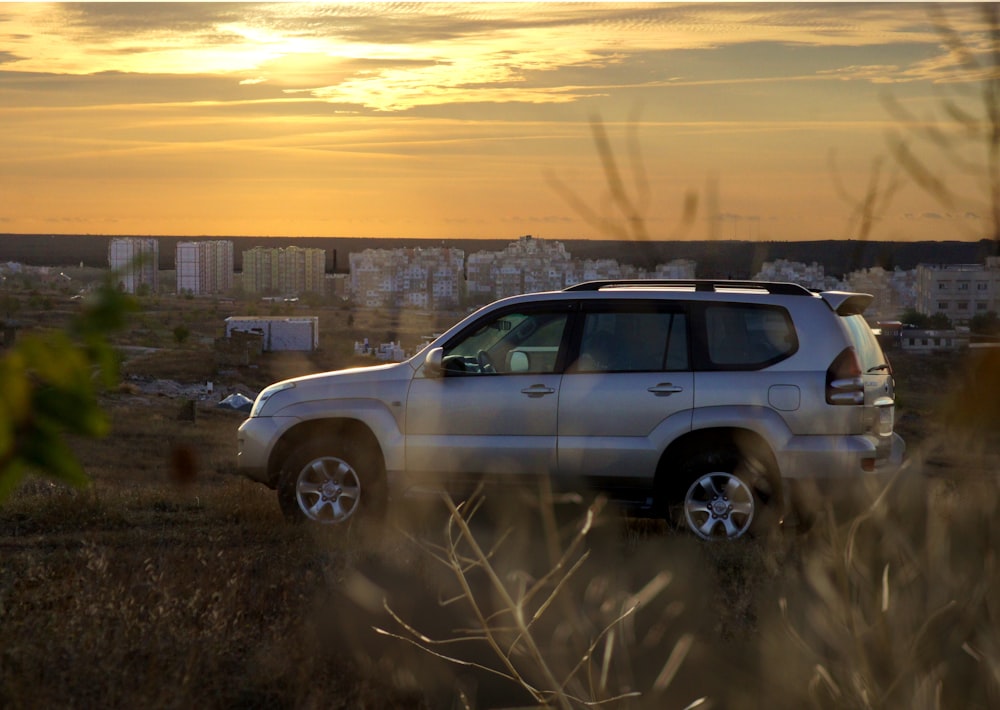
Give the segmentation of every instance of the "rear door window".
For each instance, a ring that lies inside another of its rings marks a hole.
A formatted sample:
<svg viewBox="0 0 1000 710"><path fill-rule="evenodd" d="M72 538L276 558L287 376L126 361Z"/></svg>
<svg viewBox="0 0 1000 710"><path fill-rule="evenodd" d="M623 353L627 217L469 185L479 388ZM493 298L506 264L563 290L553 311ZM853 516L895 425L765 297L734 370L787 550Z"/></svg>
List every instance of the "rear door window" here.
<svg viewBox="0 0 1000 710"><path fill-rule="evenodd" d="M755 304L708 304L704 308L705 345L708 369L757 369L769 366L790 356L798 349L798 341L793 324L786 310L780 307Z"/></svg>
<svg viewBox="0 0 1000 710"><path fill-rule="evenodd" d="M640 304L613 304L615 305L584 313L578 359L570 370L574 372L644 372L676 371L689 369L686 313L675 308L666 308Z"/></svg>

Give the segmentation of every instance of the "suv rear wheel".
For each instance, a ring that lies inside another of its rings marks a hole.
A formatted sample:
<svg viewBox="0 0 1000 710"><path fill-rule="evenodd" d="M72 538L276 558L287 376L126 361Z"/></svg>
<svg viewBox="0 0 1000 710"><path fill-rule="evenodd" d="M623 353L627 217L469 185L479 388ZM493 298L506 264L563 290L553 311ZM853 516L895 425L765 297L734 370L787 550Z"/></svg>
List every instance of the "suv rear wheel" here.
<svg viewBox="0 0 1000 710"><path fill-rule="evenodd" d="M679 509L675 508L675 522L685 527L698 537L707 540L735 539L767 532L775 521L775 512L770 504L773 497L770 485L766 476L753 470L736 452L720 452L700 455L693 458L683 467L681 481L687 483Z"/></svg>
<svg viewBox="0 0 1000 710"><path fill-rule="evenodd" d="M286 460L279 478L277 489L280 507L287 518L296 521L308 521L333 525L342 524L360 515L371 516L385 511L385 489L380 467L374 454L335 442L307 442L293 451Z"/></svg>

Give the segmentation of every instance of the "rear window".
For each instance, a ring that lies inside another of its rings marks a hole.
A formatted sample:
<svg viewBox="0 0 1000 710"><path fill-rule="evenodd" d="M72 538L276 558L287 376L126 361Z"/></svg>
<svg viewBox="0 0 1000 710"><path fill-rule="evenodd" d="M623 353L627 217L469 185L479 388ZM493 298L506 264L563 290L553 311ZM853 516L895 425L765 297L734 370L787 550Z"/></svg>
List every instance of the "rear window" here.
<svg viewBox="0 0 1000 710"><path fill-rule="evenodd" d="M843 316L844 323L847 327L850 339L857 353L861 366L862 371L866 372L881 365L887 364L887 360L873 331L862 315Z"/></svg>
<svg viewBox="0 0 1000 710"><path fill-rule="evenodd" d="M764 367L777 362L793 354L799 348L792 321L784 308L751 304L720 304L706 306L704 313L707 343L707 355L712 366L719 368L752 369Z"/></svg>

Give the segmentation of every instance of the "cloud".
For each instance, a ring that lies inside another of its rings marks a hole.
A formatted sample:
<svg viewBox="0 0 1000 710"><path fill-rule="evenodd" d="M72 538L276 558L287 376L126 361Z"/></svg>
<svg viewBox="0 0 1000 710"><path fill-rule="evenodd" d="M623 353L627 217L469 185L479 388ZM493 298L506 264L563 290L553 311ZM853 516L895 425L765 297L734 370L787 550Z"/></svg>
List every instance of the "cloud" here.
<svg viewBox="0 0 1000 710"><path fill-rule="evenodd" d="M961 214L933 212L929 212L916 213L908 212L903 215L904 219L915 221L932 221L936 222L943 221L981 221L982 217L978 213L971 211L967 211Z"/></svg>
<svg viewBox="0 0 1000 710"><path fill-rule="evenodd" d="M16 63L20 71L85 75L111 71L134 74L198 76L236 74L244 86L263 80L296 96L383 111L402 111L429 105L524 102L528 104L567 103L608 95L601 72L631 71L633 88L699 84L710 79L699 72L714 71L713 80L725 83L823 78L860 79L873 82L940 80L955 66L942 55L927 60L926 46L940 46L940 39L922 6L830 5L753 4L499 3L341 3L326 5L295 3L87 3L54 5L43 11L29 5L10 8L7 22L12 45L0 58L0 65ZM788 63L788 51L796 46L862 48L904 44L920 48L921 63L839 62L802 71L798 62ZM710 52L719 56L700 70L683 52ZM950 13L959 30L972 22L970 13Z"/></svg>

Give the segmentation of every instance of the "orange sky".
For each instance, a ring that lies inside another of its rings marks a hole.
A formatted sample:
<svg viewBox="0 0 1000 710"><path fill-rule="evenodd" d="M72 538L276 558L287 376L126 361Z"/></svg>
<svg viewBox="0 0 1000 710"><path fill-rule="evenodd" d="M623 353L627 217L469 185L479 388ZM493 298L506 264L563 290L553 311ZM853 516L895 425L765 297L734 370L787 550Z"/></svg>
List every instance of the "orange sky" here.
<svg viewBox="0 0 1000 710"><path fill-rule="evenodd" d="M608 238L632 233L614 203L593 127L603 127L626 194L650 239L723 237L786 240L868 236L875 239L975 239L993 235L980 168L963 170L905 124L900 112L948 133L958 127L943 104L952 99L975 119L983 114L978 75L969 60L985 66L991 48L981 5L943 5L944 19L967 54L946 43L924 4L412 3L289 3L266 5L179 3L0 4L0 232L117 234L326 236ZM888 149L897 134L909 140L914 155L957 196L948 204L934 199L905 176L865 235L854 214L879 163L884 177L896 171ZM966 161L985 163L983 142L954 148ZM682 219L687 194L698 197L693 222Z"/></svg>

